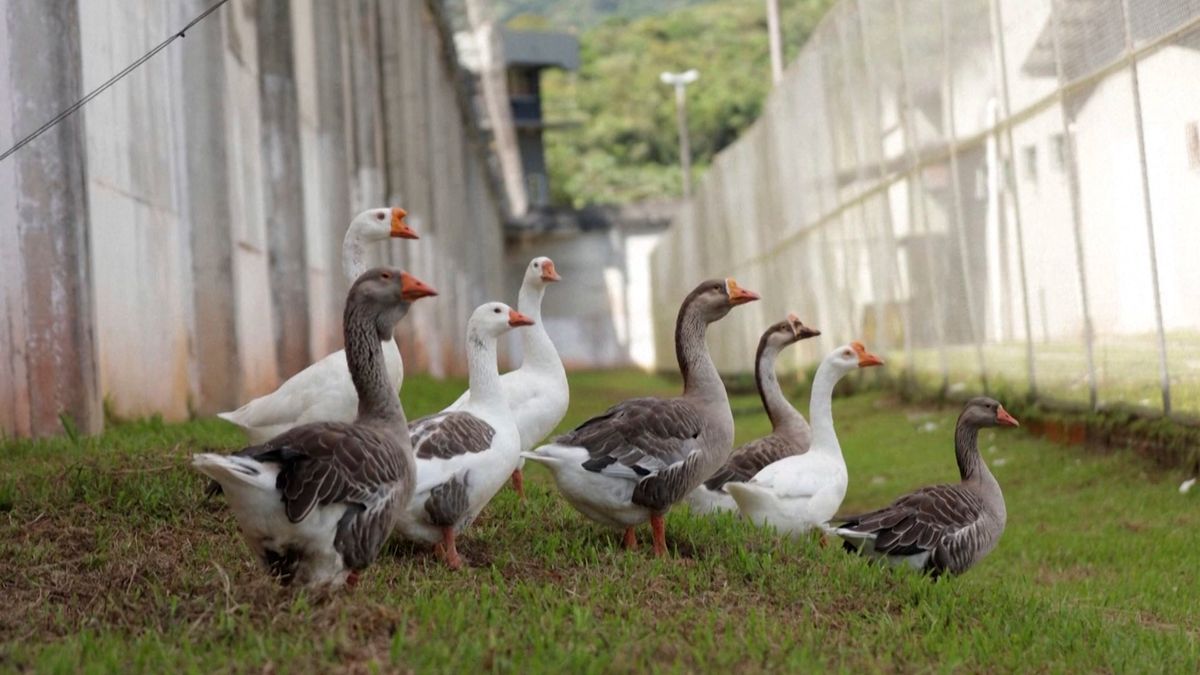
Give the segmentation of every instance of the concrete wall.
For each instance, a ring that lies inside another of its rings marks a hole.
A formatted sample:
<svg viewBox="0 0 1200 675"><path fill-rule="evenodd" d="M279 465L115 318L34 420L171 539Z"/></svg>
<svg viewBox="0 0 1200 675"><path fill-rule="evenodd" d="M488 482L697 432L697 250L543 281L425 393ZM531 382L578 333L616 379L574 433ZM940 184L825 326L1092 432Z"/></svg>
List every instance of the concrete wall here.
<svg viewBox="0 0 1200 675"><path fill-rule="evenodd" d="M340 317L347 281L341 278L341 239L352 215L365 208L397 205L408 209L422 240L381 245L376 261L402 265L441 290L440 298L419 304L399 332L409 371L460 372L466 370L459 335L469 309L500 290L503 265L499 202L482 142L465 108L469 99L438 3L410 0L234 0L71 118L0 165L0 428L6 434L35 435L60 432L60 412L88 432L102 427L102 401L120 418L159 413L171 420L230 408L267 391L315 359L341 346ZM112 75L210 5L207 0L56 0L3 4L0 28L0 122L0 145L7 146Z"/></svg>

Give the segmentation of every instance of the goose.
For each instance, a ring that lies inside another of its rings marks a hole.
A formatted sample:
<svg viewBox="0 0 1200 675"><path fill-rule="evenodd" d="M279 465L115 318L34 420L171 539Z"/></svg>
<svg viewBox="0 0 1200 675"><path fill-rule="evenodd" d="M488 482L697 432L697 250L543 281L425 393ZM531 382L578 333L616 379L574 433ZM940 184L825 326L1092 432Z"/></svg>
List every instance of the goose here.
<svg viewBox="0 0 1200 675"><path fill-rule="evenodd" d="M542 322L541 315L541 304L547 285L562 280L552 260L545 256L534 258L526 268L518 299L518 311L533 320L534 324L520 332L522 343L522 363L520 367L501 376L503 391L521 436L521 452L529 451L555 428L566 414L569 402L569 390L565 370L560 357ZM518 466L512 474L512 484L523 499L523 458L519 458ZM461 410L470 400L471 394L468 390L446 410Z"/></svg>
<svg viewBox="0 0 1200 675"><path fill-rule="evenodd" d="M441 412L415 421L411 426L411 437L416 460L416 486L399 519L396 530L405 538L413 541L434 544L438 555L454 570L463 565L456 547L456 536L469 525L511 476L519 460L520 434L504 395L497 364L497 338L515 327L532 326L534 320L503 303L493 302L478 306L468 321L467 340L470 398L462 407Z"/></svg>
<svg viewBox="0 0 1200 675"><path fill-rule="evenodd" d="M848 483L848 474L833 424L832 409L832 393L837 382L847 374L859 368L883 365L883 359L868 352L861 342L853 342L833 350L822 362L814 376L810 400L810 416L813 432L810 448L806 453L783 458L766 466L747 481L726 483L725 490L735 501L741 514L757 524L772 526L781 533L798 534L822 525L834 515L844 498Z"/></svg>
<svg viewBox="0 0 1200 675"><path fill-rule="evenodd" d="M905 565L928 572L935 577L944 573L961 574L978 562L995 548L1005 528L1006 506L1000 487L978 451L977 438L979 428L1000 426L1019 427L1018 421L996 400L978 396L968 401L958 419L955 431L955 453L961 479L960 483L925 487L900 498L887 507L865 514L839 519L840 523L833 531L844 539L846 548L874 558L883 558L893 565Z"/></svg>
<svg viewBox="0 0 1200 675"><path fill-rule="evenodd" d="M733 278L707 280L695 288L684 300L678 313L675 331L676 357L684 383L683 395L675 398L634 398L618 404L524 457L548 467L561 493L571 505L587 517L607 526L624 530L624 547L636 548L635 526L650 520L655 556L666 556L664 516L668 509L726 462L732 450L733 422L726 391L704 341L708 325L726 316L733 307L759 299L758 294L740 287Z"/></svg>
<svg viewBox="0 0 1200 675"><path fill-rule="evenodd" d="M290 378L272 393L256 398L234 411L219 413L219 417L242 428L252 444L262 443L296 426L317 421L354 421L358 402L344 350L339 350L324 357ZM354 283L366 270L367 245L390 238L418 239L418 235L405 223L406 212L399 208L376 208L359 213L350 224L343 241L343 271L349 283ZM388 378L394 393L398 392L403 376L401 356L393 335L384 336L383 351Z"/></svg>
<svg viewBox="0 0 1200 675"><path fill-rule="evenodd" d="M384 369L381 345L416 299L437 294L433 289L398 269L376 268L362 274L349 291L344 312L344 335L350 371L358 397L358 414L353 422L321 422L298 426L266 442L229 456L208 453L193 455L192 466L222 487L247 543L266 568L284 584L337 587L356 584L360 573L373 562L414 486L415 469L404 412Z"/></svg>
<svg viewBox="0 0 1200 675"><path fill-rule="evenodd" d="M784 321L773 324L762 335L758 345L755 364L755 376L758 392L772 425L772 431L769 435L752 441L736 449L723 467L688 494L687 501L693 513L706 514L720 511L737 512L737 505L724 489L725 484L731 481L746 481L769 464L785 457L807 452L813 433L808 423L783 395L775 373L775 364L780 351L802 340L820 335L820 331L804 325L796 314L790 312Z"/></svg>

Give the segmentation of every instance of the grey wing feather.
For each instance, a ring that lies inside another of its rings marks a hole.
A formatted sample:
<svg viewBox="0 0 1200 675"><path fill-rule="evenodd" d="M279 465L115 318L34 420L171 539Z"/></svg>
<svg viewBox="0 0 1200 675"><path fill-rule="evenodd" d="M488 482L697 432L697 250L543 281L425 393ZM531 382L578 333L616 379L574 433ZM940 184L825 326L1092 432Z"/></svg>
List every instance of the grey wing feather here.
<svg viewBox="0 0 1200 675"><path fill-rule="evenodd" d="M482 452L491 446L496 430L483 420L469 413L456 411L440 413L420 419L409 425L413 449L416 457L420 459L449 459L458 455Z"/></svg>
<svg viewBox="0 0 1200 675"><path fill-rule="evenodd" d="M425 504L425 510L430 519L430 523L437 527L450 527L455 525L470 508L469 496L467 491L469 477L465 474L454 478L433 488Z"/></svg>
<svg viewBox="0 0 1200 675"><path fill-rule="evenodd" d="M883 509L843 519L842 528L876 536L874 544L875 550L883 554L905 556L930 551L936 554L930 558L930 565L939 566L946 556L961 557L965 551L939 551L943 546L956 542L955 535L972 531L979 522L984 506L981 497L965 486L958 484L928 487L906 495Z"/></svg>
<svg viewBox="0 0 1200 675"><path fill-rule="evenodd" d="M746 482L768 465L787 457L803 453L806 449L778 436L770 435L750 442L736 449L724 466L704 482L705 487L714 491L723 491L724 485L729 482Z"/></svg>
<svg viewBox="0 0 1200 675"><path fill-rule="evenodd" d="M281 491L287 515L292 522L300 522L318 505L346 502L365 506L377 498L379 485L394 483L405 478L406 465L398 452L388 451L395 441L378 430L367 427L338 423L320 423L295 428L262 445L247 449L246 454L261 462L277 462L281 467L275 486Z"/></svg>
<svg viewBox="0 0 1200 675"><path fill-rule="evenodd" d="M556 439L555 443L583 447L588 451L589 458L583 465L589 470L600 472L613 465L618 465L640 477L650 476L685 460L695 447L695 442L704 428L702 416L690 402L680 399L639 398L623 402Z"/></svg>

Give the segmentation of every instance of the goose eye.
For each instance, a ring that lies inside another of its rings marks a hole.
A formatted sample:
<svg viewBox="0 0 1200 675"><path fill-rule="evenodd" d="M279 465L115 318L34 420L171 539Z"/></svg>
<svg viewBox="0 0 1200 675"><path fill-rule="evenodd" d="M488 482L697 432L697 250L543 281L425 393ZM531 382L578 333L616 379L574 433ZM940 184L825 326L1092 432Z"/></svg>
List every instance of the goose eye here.
<svg viewBox="0 0 1200 675"><path fill-rule="evenodd" d="M847 350L843 352L843 355L846 357L851 357L852 355L850 351Z"/></svg>
<svg viewBox="0 0 1200 675"><path fill-rule="evenodd" d="M501 309L497 307L498 308L494 308L494 313L498 313L497 314L501 313Z"/></svg>
<svg viewBox="0 0 1200 675"><path fill-rule="evenodd" d="M713 290L717 291L721 291L722 290L720 285L714 285L713 288Z"/></svg>
<svg viewBox="0 0 1200 675"><path fill-rule="evenodd" d="M539 268L540 266L540 264L535 262L533 265L535 268Z"/></svg>
<svg viewBox="0 0 1200 675"><path fill-rule="evenodd" d="M380 212L376 214L376 219L381 221L385 219L385 214L381 212Z"/></svg>
<svg viewBox="0 0 1200 675"><path fill-rule="evenodd" d="M387 280L391 278L391 274L385 272L380 275L382 279Z"/></svg>

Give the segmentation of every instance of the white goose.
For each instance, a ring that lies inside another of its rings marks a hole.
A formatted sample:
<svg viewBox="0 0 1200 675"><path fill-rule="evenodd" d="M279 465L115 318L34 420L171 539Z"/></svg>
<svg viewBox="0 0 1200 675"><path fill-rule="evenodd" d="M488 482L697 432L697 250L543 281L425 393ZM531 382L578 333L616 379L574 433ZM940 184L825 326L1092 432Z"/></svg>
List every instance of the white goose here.
<svg viewBox="0 0 1200 675"><path fill-rule="evenodd" d="M219 417L244 429L251 443L261 443L299 425L321 421L353 422L357 413L358 399L350 374L344 350L339 350L321 359L290 378L272 393L256 398L234 411L219 413ZM364 211L355 217L348 228L343 241L343 272L351 285L367 268L367 245L390 238L418 239L417 234L405 223L406 212L399 208L380 208ZM382 343L385 371L394 391L398 392L403 376L402 359L395 339L389 335Z"/></svg>
<svg viewBox="0 0 1200 675"><path fill-rule="evenodd" d="M192 466L216 482L225 493L247 543L270 573L286 585L295 582L308 586L354 584L359 573L374 561L413 489L415 470L404 411L384 371L380 344L416 299L437 294L432 289L398 269L378 268L365 272L349 290L344 315L344 333L354 385L360 395L357 418L350 423L324 422L299 426L261 445L252 446L230 456L206 453L193 456Z"/></svg>
<svg viewBox="0 0 1200 675"><path fill-rule="evenodd" d="M565 370L560 357L544 326L541 316L541 305L547 285L561 280L552 260L546 256L532 259L526 270L518 299L518 311L533 320L535 324L520 332L522 343L522 363L520 367L501 376L501 386L521 436L521 452L529 451L556 427L565 415L569 404L569 390ZM514 487L523 498L522 457L511 477ZM471 393L469 389L445 410L451 411L463 409L471 400Z"/></svg>
<svg viewBox="0 0 1200 675"><path fill-rule="evenodd" d="M757 524L772 526L782 533L800 533L823 525L836 514L848 488L848 472L833 424L832 409L832 394L835 385L842 377L858 368L883 365L882 359L868 352L859 341L835 349L823 360L814 377L810 402L810 416L813 432L812 442L808 452L782 459L768 465L746 482L728 482L724 488L737 504L742 514Z"/></svg>
<svg viewBox="0 0 1200 675"><path fill-rule="evenodd" d="M786 319L769 327L760 338L756 356L755 376L757 388L765 410L772 424L772 432L768 435L751 441L736 449L722 468L689 493L687 501L693 513L704 514L724 511L737 512L737 505L723 487L728 483L748 480L768 465L786 457L806 452L812 440L812 429L802 415L791 405L782 392L774 369L778 355L785 348L802 340L820 335L820 331L804 325L795 313L789 313Z"/></svg>
<svg viewBox="0 0 1200 675"><path fill-rule="evenodd" d="M468 322L467 339L470 398L460 409L444 411L415 421L410 425L411 439L417 463L416 486L396 528L405 539L436 545L438 553L453 570L462 566L455 544L457 534L468 526L504 484L518 464L521 437L503 392L497 362L497 338L515 327L533 325L533 320L500 302L483 304L474 311Z"/></svg>

